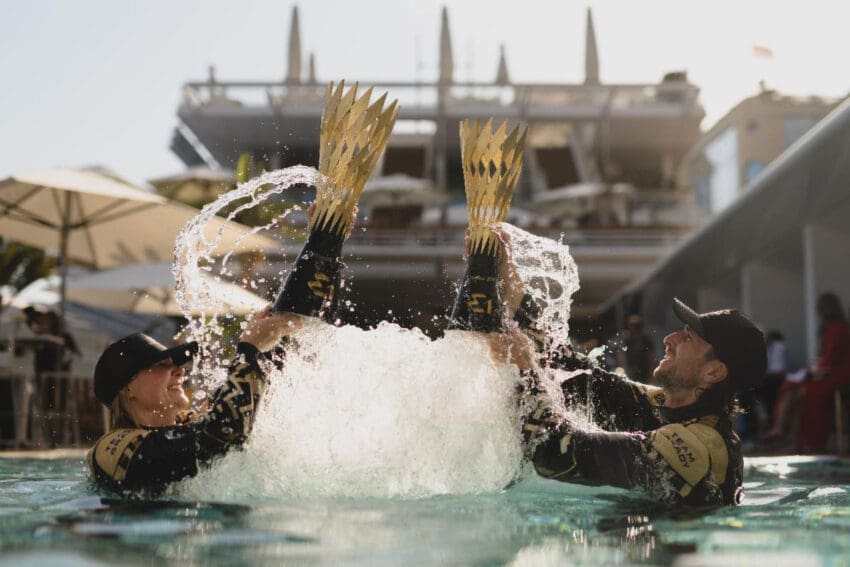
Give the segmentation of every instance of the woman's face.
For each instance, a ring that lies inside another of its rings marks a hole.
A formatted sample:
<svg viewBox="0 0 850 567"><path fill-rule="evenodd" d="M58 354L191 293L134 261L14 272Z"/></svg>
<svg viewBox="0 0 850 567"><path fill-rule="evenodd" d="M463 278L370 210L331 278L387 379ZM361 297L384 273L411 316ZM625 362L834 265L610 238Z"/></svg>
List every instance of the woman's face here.
<svg viewBox="0 0 850 567"><path fill-rule="evenodd" d="M183 367L177 366L168 358L138 373L127 387L126 397L126 409L137 424L151 427L173 425L179 412L190 408L190 402L183 388L183 384L185 377L185 371Z"/></svg>

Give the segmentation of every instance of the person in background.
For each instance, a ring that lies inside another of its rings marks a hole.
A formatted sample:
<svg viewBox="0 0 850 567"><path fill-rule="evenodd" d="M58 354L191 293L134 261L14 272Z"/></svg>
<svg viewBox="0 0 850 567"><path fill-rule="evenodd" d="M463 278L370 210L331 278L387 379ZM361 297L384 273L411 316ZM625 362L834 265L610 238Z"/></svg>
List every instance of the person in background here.
<svg viewBox="0 0 850 567"><path fill-rule="evenodd" d="M771 411L775 406L779 391L790 369L789 354L786 340L783 334L777 330L772 330L767 332L767 353L768 361L764 384L754 392L754 401L751 412L753 414L757 430L762 434L770 430L772 423Z"/></svg>
<svg viewBox="0 0 850 567"><path fill-rule="evenodd" d="M33 438L37 445L45 442L52 447L59 446L63 432L61 424L63 420L56 417L66 412L67 398L67 381L63 379L63 374L70 371L74 356L80 355L76 342L71 334L63 329L61 320L57 313L51 310L42 310L29 306L23 310L28 327L34 334L36 339L33 343L34 355L34 374L35 380L33 402L34 416L41 416L38 421L33 420L32 429Z"/></svg>
<svg viewBox="0 0 850 567"><path fill-rule="evenodd" d="M636 313L628 316L626 328L622 331L620 348L615 349L618 367L622 368L627 376L638 382L649 383L652 378L652 372L656 364L655 348L652 340L644 330L642 317Z"/></svg>
<svg viewBox="0 0 850 567"><path fill-rule="evenodd" d="M37 376L52 372L69 371L71 367L74 356L80 354L76 342L70 333L63 330L59 316L53 310L44 311L30 306L23 310L28 326L37 337L44 340L37 348L35 355L35 372Z"/></svg>
<svg viewBox="0 0 850 567"><path fill-rule="evenodd" d="M794 381L790 375L780 387L777 402L773 427L762 439L765 441L785 440L785 445L777 450L781 453L817 453L825 450L832 430L832 398L836 389L850 383L850 331L840 299L833 292L825 292L819 296L816 307L820 322L819 329L820 345L817 358L800 381Z"/></svg>
<svg viewBox="0 0 850 567"><path fill-rule="evenodd" d="M236 347L237 355L230 366L227 380L211 397L208 411L202 415L189 414L190 401L183 388L185 373L183 366L195 356L198 350L197 342L188 342L169 349L143 333L134 333L110 345L101 356L95 368L94 387L96 397L110 409L111 430L98 440L86 456L91 479L98 487L117 492L142 490L157 493L173 482L194 475L215 458L242 445L250 433L267 380L263 362L266 352L278 346L283 338L296 330L302 323L300 316L287 313L272 315L267 308L253 317L247 324Z"/></svg>

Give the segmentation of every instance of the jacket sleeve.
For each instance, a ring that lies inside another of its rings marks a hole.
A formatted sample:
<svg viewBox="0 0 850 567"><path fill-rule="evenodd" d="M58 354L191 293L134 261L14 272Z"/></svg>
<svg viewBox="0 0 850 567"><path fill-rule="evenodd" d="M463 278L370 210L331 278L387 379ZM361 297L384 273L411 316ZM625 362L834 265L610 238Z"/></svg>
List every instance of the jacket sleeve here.
<svg viewBox="0 0 850 567"><path fill-rule="evenodd" d="M723 504L722 485L728 473L729 460L727 447L716 430L700 424L683 425L678 423L667 425L649 433L587 432L563 426L535 451L533 461L536 470L542 476L560 481L592 485L609 485L622 488L641 488L654 499L669 504L685 503L712 505Z"/></svg>
<svg viewBox="0 0 850 567"><path fill-rule="evenodd" d="M644 428L654 421L653 410L664 403L663 389L631 381L622 375L597 368L568 372L561 385L567 407L588 406L592 408L594 422L605 430L614 431L631 430Z"/></svg>
<svg viewBox="0 0 850 567"><path fill-rule="evenodd" d="M265 375L258 362L259 352L249 343L240 343L237 348L238 355L230 367L228 379L212 396L210 412L191 424L151 429L131 428L113 430L99 440L88 454L89 467L96 482L117 490L134 490L143 488L158 489L171 482L197 474L199 463L205 463L235 447L242 445L250 433L258 405L265 387Z"/></svg>

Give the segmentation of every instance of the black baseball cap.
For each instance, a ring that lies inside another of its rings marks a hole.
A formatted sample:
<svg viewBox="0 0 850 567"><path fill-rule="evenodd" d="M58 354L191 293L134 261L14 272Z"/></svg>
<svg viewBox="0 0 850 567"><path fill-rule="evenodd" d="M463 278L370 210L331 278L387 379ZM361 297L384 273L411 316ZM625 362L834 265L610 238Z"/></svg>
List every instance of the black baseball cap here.
<svg viewBox="0 0 850 567"><path fill-rule="evenodd" d="M764 333L745 315L736 309L727 309L699 314L677 298L674 298L672 308L678 319L687 325L702 338L711 345L717 358L726 365L732 388L735 392L741 392L757 386L762 382L767 367L767 353Z"/></svg>
<svg viewBox="0 0 850 567"><path fill-rule="evenodd" d="M97 399L109 407L118 394L134 377L137 373L148 368L161 361L170 358L175 365L182 365L191 360L198 351L198 342L188 342L169 349L151 337L143 333L134 333L117 341L106 348L96 364L94 375L94 389Z"/></svg>

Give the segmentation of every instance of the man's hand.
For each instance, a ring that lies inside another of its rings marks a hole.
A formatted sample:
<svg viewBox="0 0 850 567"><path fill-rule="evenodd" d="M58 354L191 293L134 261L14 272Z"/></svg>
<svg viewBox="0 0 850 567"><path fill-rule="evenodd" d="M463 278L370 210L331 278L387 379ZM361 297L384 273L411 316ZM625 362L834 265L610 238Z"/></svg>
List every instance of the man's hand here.
<svg viewBox="0 0 850 567"><path fill-rule="evenodd" d="M289 312L271 314L271 308L267 307L253 316L247 324L240 338L240 342L246 342L255 346L259 351L264 352L274 348L285 337L300 329L304 321L303 316Z"/></svg>

